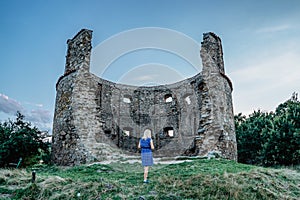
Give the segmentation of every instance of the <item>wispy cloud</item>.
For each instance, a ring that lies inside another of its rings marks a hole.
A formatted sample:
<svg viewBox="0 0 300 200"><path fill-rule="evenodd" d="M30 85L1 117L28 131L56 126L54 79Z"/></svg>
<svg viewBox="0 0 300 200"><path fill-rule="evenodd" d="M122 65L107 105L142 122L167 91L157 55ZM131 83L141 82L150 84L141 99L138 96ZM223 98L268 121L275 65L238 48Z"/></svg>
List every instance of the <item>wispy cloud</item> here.
<svg viewBox="0 0 300 200"><path fill-rule="evenodd" d="M0 94L0 112L7 114L12 116L16 114L17 112L18 111L25 116L25 120L30 122L41 130L43 131L47 130L47 131L51 132L52 124L52 115L50 111L45 109L43 109L43 105L41 104L37 104L29 103L27 102L23 104L3 94ZM37 108L30 111L23 105L30 105L35 107Z"/></svg>
<svg viewBox="0 0 300 200"><path fill-rule="evenodd" d="M173 68L167 65L165 65L158 63L147 63L145 64L136 66L124 74L117 82L133 85L139 86L144 85L157 85L162 84L173 83L181 80L185 77Z"/></svg>
<svg viewBox="0 0 300 200"><path fill-rule="evenodd" d="M255 31L257 33L274 33L288 30L292 28L293 27L289 24L281 24L283 25L272 26L264 27L260 28Z"/></svg>
<svg viewBox="0 0 300 200"><path fill-rule="evenodd" d="M17 110L18 111L22 112L24 109L22 105L17 101L13 99L12 99L5 95L0 93L0 112L3 112L7 114L16 114Z"/></svg>
<svg viewBox="0 0 300 200"><path fill-rule="evenodd" d="M24 104L33 106L42 108L43 106L43 104L33 103L29 102L25 102Z"/></svg>
<svg viewBox="0 0 300 200"><path fill-rule="evenodd" d="M297 52L293 50L285 50L282 54L278 55L271 54L261 60L254 60L251 64L233 72L230 75L234 83L235 89L234 93L235 109L236 112L241 112L249 114L255 110L260 109L270 111L275 109L280 103L285 101L291 96L292 92L300 92L300 69L299 67L300 59ZM248 108L251 104L252 109Z"/></svg>
<svg viewBox="0 0 300 200"><path fill-rule="evenodd" d="M38 110L32 110L27 118L29 118L27 119L34 122L43 123L47 123L51 121L51 115L50 111L41 109L36 109Z"/></svg>
<svg viewBox="0 0 300 200"><path fill-rule="evenodd" d="M158 76L159 75L154 75L156 74L152 75L148 75L140 76L135 77L135 80L140 81L150 81L151 79L151 81L156 79Z"/></svg>

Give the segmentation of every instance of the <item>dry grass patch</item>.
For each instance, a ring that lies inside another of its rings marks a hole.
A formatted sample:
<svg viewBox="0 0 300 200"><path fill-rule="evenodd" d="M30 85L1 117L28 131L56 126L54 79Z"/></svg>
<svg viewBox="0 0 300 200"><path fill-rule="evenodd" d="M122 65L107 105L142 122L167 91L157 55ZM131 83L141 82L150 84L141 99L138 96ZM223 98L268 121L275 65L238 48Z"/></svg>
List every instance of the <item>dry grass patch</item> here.
<svg viewBox="0 0 300 200"><path fill-rule="evenodd" d="M117 162L106 165L100 164L72 167L41 166L36 168L37 178L35 183L31 183L31 169L11 170L4 169L0 170L0 199L35 199L37 200L48 199L137 199L140 197L147 199L260 199L297 199L300 195L300 173L295 170L262 168L249 165L245 165L226 160L210 160L196 159L191 161L175 164L158 164L153 166L150 171L150 184L143 184L143 167L138 163L129 163Z"/></svg>

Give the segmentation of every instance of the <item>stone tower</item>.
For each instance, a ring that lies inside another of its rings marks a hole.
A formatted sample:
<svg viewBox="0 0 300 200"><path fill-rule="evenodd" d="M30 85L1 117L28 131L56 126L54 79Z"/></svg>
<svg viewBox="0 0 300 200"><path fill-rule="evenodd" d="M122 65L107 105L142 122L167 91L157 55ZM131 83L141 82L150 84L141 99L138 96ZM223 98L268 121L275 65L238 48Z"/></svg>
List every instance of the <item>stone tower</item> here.
<svg viewBox="0 0 300 200"><path fill-rule="evenodd" d="M92 30L83 29L72 39L67 41L68 47L66 61L65 72L58 80L56 86L57 93L53 126L52 161L59 165L75 165L108 159L116 155L138 155L137 144L142 132L146 129L151 129L154 143L156 150L153 155L158 157L187 155L192 156L204 156L213 151L217 151L225 158L236 160L237 155L232 98L232 84L230 80L225 74L222 47L220 38L213 33L204 33L200 54L204 70L195 76L173 84L147 87L138 87L114 83L103 79L89 72L91 49Z"/></svg>

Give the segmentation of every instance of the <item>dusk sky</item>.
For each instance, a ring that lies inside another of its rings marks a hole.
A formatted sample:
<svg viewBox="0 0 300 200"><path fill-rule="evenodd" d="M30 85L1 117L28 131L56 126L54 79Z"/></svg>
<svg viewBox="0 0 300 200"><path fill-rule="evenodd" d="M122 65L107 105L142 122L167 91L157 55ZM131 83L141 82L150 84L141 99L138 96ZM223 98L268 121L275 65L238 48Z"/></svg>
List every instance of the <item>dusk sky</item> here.
<svg viewBox="0 0 300 200"><path fill-rule="evenodd" d="M105 71L97 74L108 80L119 82L130 80L134 76L152 83L158 83L157 79L150 80L151 76L162 75L167 83L182 78L186 78L198 73L198 58L197 45L201 44L203 33L208 32L214 32L222 39L225 67L225 72L233 83L233 101L235 114L242 113L247 115L258 109L269 112L275 110L276 106L290 98L293 92L300 92L300 0L260 0L238 1L167 0L89 0L85 1L81 0L25 0L0 0L0 41L1 45L0 52L1 63L0 74L0 121L14 119L17 111L25 115L25 119L31 122L42 130L47 130L51 132L56 93L55 86L58 79L64 72L67 47L66 41L74 36L79 31L84 28L93 30L93 54L92 59L93 65L92 70L97 71L104 60L99 55L100 47L110 46L102 49L116 53L119 49L129 45L128 41L118 42L121 38L126 38L126 32L136 37L135 41L148 42L153 42L145 46L133 47L137 50L126 54L117 53L118 57L113 60L104 61L109 64ZM165 37L170 39L160 38L166 43L154 41L152 31L166 31ZM148 45L154 45L156 49L149 49ZM181 39L171 40L171 36L177 37ZM171 45L177 43L183 49ZM157 45L167 45L166 49ZM151 64L154 70L148 69ZM155 69L161 74L155 74ZM129 40L131 45L134 41Z"/></svg>

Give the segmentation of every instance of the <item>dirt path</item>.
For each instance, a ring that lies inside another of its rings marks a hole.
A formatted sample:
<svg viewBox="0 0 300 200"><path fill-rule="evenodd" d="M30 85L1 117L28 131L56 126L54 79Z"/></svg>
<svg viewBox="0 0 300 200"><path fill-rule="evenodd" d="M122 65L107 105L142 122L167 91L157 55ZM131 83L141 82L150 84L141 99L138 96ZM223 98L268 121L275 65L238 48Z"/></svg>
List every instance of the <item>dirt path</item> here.
<svg viewBox="0 0 300 200"><path fill-rule="evenodd" d="M141 161L140 157L137 156L131 157L128 156L128 157L120 159L111 159L93 163L94 164L109 164L118 162L123 163L127 163L131 164L136 163L141 163ZM157 164L174 164L186 162L190 162L193 160L176 160L176 158L154 158L154 163Z"/></svg>

